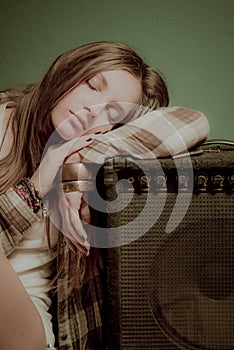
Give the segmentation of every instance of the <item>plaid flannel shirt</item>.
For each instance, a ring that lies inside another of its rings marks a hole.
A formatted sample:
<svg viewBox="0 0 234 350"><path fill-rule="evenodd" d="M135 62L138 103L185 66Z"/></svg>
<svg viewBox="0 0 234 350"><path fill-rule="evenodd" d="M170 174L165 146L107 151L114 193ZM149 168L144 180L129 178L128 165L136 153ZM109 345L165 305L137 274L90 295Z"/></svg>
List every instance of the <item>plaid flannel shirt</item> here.
<svg viewBox="0 0 234 350"><path fill-rule="evenodd" d="M185 108L177 107L165 108L151 112L119 128L105 134L97 136L93 135L94 139L93 143L79 151L86 162L103 163L106 158L116 156L121 154L134 156L142 159L172 155L187 150L200 144L206 139L209 131L209 125L205 116L199 112ZM57 319L58 349L63 350L103 350L102 336L103 304L104 297L103 286L103 265L101 259L97 261L93 274L91 288L86 283L82 289L76 288L68 298L69 260L67 256L68 247L65 243L64 237L60 233L57 251L57 263L63 266L63 271L58 281L58 293L56 301ZM12 252L27 231L35 222L40 221L44 224L40 214L34 214L18 196L15 192L10 189L0 196L0 247L7 257Z"/></svg>
<svg viewBox="0 0 234 350"><path fill-rule="evenodd" d="M153 111L139 117L133 121L126 124L103 135L92 135L94 140L90 145L78 151L84 158L84 162L99 163L104 163L105 159L109 157L113 157L119 155L129 155L141 159L153 159L159 157L173 156L180 152L187 151L199 145L206 140L209 132L209 124L205 115L198 111L183 107L165 107Z"/></svg>
<svg viewBox="0 0 234 350"><path fill-rule="evenodd" d="M57 314L57 323L55 327L58 337L59 344L58 349L63 350L103 350L102 342L103 294L103 267L101 257L98 259L92 274L92 283L86 282L81 289L76 287L68 298L69 265L68 250L64 236L60 234L58 243L57 256L57 263L63 266L63 270L58 281L58 289L56 297L51 299L58 305L51 305ZM39 221L44 224L41 213L34 214L24 201L11 189L10 189L0 196L0 247L7 257L11 253L23 237L27 230L32 228L33 224Z"/></svg>

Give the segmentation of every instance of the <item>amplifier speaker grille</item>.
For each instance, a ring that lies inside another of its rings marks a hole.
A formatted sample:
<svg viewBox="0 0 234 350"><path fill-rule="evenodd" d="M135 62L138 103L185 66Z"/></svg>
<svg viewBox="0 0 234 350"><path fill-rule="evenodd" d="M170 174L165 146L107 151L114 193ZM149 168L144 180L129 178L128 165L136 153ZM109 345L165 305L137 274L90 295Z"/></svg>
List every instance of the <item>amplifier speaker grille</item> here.
<svg viewBox="0 0 234 350"><path fill-rule="evenodd" d="M189 207L183 219L172 232L166 234L166 226L175 204L177 193L118 193L118 199L124 208L118 216L118 223L120 234L135 238L135 231L140 227L134 227L134 220L146 203L146 199L150 197L151 207L143 217L142 228L150 221L155 213L154 204L165 201L164 209L154 224L144 235L128 244L119 247L106 249L105 255L107 270L107 308L108 316L106 349L111 350L127 349L132 350L148 350L152 349L161 350L195 349L208 350L229 350L234 349L234 293L233 238L234 216L234 194L222 192L210 193L205 192L193 194ZM109 227L116 226L116 214L108 214L107 222ZM126 223L133 222L130 228ZM228 174L234 170L229 168ZM184 197L189 195L184 193Z"/></svg>

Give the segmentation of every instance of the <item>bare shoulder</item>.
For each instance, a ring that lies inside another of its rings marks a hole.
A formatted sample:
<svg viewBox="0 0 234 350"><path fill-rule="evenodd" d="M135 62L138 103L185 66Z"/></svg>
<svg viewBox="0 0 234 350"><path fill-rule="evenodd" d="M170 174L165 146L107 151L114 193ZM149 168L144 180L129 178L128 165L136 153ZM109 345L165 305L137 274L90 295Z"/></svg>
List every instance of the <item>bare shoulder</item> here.
<svg viewBox="0 0 234 350"><path fill-rule="evenodd" d="M4 114L0 132L0 159L4 158L9 152L11 148L13 141L13 134L11 126L12 119L12 115L14 111L14 109L12 108L6 108Z"/></svg>

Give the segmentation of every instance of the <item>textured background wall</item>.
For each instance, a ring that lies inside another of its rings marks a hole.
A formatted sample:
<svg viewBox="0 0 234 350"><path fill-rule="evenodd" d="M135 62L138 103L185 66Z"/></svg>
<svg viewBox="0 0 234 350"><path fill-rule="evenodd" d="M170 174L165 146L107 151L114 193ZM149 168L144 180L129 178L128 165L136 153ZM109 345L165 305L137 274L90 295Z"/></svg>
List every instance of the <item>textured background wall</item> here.
<svg viewBox="0 0 234 350"><path fill-rule="evenodd" d="M225 138L234 139L233 113L234 109L234 19L234 0L226 0L102 0L65 0L0 0L0 39L1 43L0 66L0 89L12 86L18 86L39 80L46 71L53 59L66 50L88 42L100 40L117 40L122 41L134 47L150 63L159 69L164 75L168 83L171 99L171 105L181 105L200 110L208 116L211 124L210 138Z"/></svg>

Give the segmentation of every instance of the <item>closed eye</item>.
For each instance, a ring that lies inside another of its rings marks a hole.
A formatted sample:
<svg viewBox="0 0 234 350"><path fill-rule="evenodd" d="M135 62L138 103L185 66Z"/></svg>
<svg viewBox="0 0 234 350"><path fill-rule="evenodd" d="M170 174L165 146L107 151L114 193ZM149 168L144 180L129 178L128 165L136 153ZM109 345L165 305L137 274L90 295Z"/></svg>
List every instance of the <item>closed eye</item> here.
<svg viewBox="0 0 234 350"><path fill-rule="evenodd" d="M110 103L106 105L105 110L106 110L108 114L108 118L110 122L117 122L121 121L124 117L124 113L125 113L123 108L121 107L119 103Z"/></svg>
<svg viewBox="0 0 234 350"><path fill-rule="evenodd" d="M105 77L104 77L102 73L99 73L87 80L86 79L86 83L90 89L96 91L96 92L100 92L108 88L108 83Z"/></svg>
<svg viewBox="0 0 234 350"><path fill-rule="evenodd" d="M87 80L86 83L87 85L90 89L98 92L98 90L91 82L90 84L90 80Z"/></svg>

